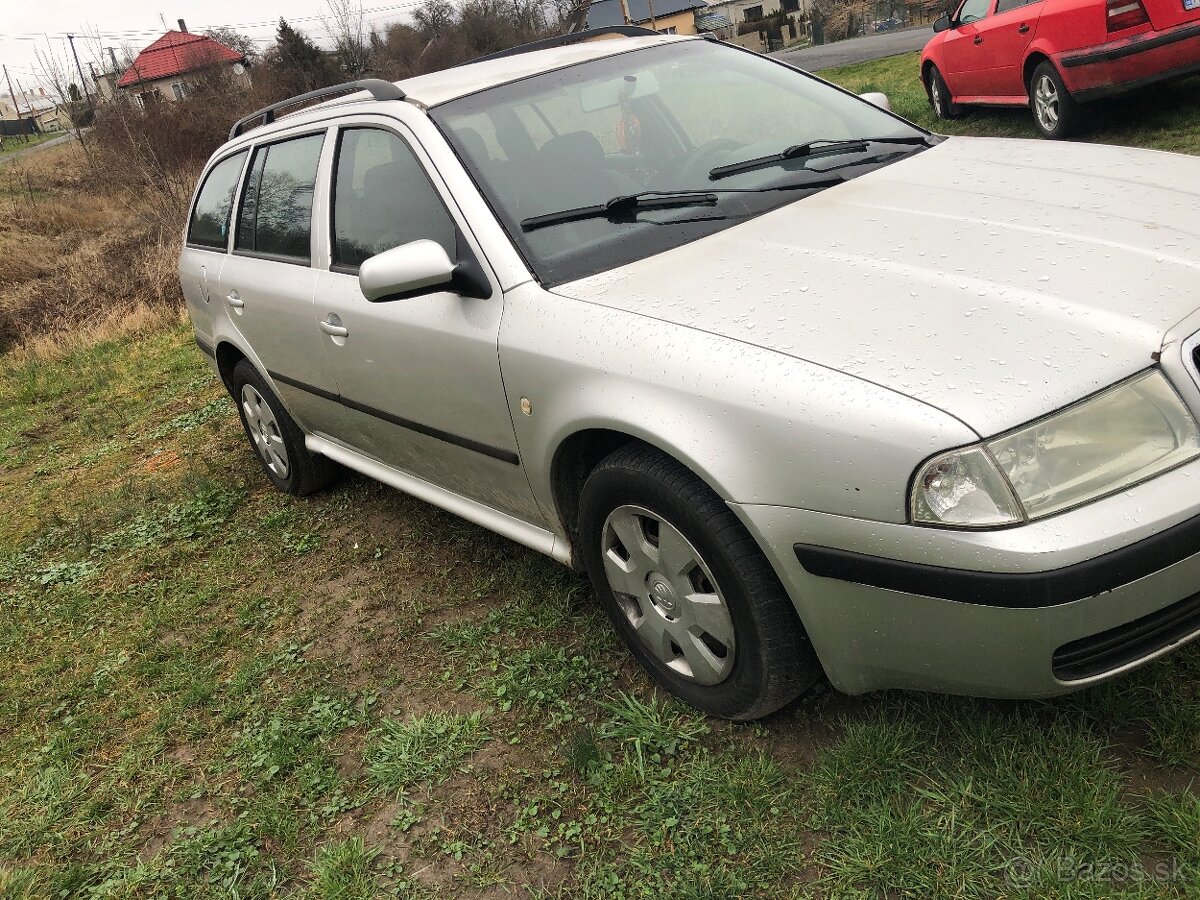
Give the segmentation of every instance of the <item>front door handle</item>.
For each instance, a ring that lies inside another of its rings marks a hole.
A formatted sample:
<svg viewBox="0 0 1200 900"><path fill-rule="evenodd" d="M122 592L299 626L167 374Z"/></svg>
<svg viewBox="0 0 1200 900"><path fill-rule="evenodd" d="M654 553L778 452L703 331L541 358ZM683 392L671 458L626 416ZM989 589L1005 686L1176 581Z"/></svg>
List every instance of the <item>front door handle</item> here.
<svg viewBox="0 0 1200 900"><path fill-rule="evenodd" d="M1024 22L1018 29L1019 34L1027 34L1030 30L1030 26Z"/></svg>
<svg viewBox="0 0 1200 900"><path fill-rule="evenodd" d="M979 45L983 43L983 39L982 35L976 35L974 39L974 44Z"/></svg>
<svg viewBox="0 0 1200 900"><path fill-rule="evenodd" d="M231 307L236 309L240 309L244 307L245 303L240 297L236 290L231 290L226 299L227 304Z"/></svg>
<svg viewBox="0 0 1200 900"><path fill-rule="evenodd" d="M348 329L343 326L339 317L335 315L331 314L327 319L320 322L319 326L323 332L330 336L343 338L348 336Z"/></svg>

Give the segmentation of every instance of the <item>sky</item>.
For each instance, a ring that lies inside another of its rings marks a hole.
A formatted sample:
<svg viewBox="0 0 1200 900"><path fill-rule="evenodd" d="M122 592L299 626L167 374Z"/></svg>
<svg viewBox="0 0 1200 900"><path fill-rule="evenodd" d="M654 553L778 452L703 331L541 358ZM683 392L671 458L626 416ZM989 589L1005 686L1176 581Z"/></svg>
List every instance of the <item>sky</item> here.
<svg viewBox="0 0 1200 900"><path fill-rule="evenodd" d="M49 88L34 49L52 53L74 73L74 64L65 35L76 34L75 43L85 74L91 61L98 63L109 56L103 48L127 45L137 51L162 35L165 28L177 29L176 19L184 18L189 31L198 32L217 25L234 26L264 48L270 44L280 15L323 46L329 43L322 19L329 13L325 0L291 0L285 3L266 3L249 0L174 0L166 7L163 0L122 0L97 3L93 0L0 0L0 62L7 66L11 78L24 90L34 94L38 85ZM408 20L409 11L419 5L417 0L362 0L367 26L378 28L391 22ZM7 93L7 85L0 83L0 92Z"/></svg>

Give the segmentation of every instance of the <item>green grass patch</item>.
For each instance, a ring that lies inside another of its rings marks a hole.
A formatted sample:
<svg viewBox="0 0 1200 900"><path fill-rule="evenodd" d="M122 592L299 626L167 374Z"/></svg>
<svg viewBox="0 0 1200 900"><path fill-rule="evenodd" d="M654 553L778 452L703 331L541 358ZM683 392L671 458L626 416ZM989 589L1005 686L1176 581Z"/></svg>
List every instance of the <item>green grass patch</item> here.
<svg viewBox="0 0 1200 900"><path fill-rule="evenodd" d="M386 719L374 733L366 754L367 767L372 777L385 791L401 793L419 784L434 785L443 783L457 771L468 756L483 746L489 738L481 713L461 715L434 712L406 720Z"/></svg>
<svg viewBox="0 0 1200 900"><path fill-rule="evenodd" d="M1087 127L1077 140L1200 154L1200 76L1152 87L1148 90L1086 105L1090 119ZM943 134L1029 138L1039 138L1029 109L973 108L964 119L949 121L937 119L932 112L920 77L918 52L820 71L819 76L856 93L881 92L887 94L896 113L930 130Z"/></svg>

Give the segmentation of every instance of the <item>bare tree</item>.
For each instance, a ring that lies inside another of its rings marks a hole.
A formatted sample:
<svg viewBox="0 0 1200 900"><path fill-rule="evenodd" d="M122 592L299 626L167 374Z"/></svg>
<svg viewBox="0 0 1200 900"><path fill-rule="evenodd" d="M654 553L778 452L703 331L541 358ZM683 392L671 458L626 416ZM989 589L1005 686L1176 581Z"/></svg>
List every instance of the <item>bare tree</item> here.
<svg viewBox="0 0 1200 900"><path fill-rule="evenodd" d="M218 26L204 30L203 35L244 56L252 64L257 63L259 55L253 39L231 27L225 26Z"/></svg>
<svg viewBox="0 0 1200 900"><path fill-rule="evenodd" d="M324 18L325 27L334 45L339 64L347 76L356 77L370 71L372 44L366 22L361 0L327 0L328 14Z"/></svg>

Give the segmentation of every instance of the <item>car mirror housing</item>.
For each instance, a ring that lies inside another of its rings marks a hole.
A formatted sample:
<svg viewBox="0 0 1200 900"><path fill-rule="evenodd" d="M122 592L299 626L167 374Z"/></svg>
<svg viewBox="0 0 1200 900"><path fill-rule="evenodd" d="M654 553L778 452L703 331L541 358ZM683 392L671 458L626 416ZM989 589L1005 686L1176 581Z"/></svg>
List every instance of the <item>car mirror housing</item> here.
<svg viewBox="0 0 1200 900"><path fill-rule="evenodd" d="M933 29L936 34L948 30L952 27L952 22L950 14L946 13L941 16L934 22Z"/></svg>
<svg viewBox="0 0 1200 900"><path fill-rule="evenodd" d="M369 258L361 264L358 277L361 291L367 299L374 302L389 299L397 299L444 286L448 288L454 279L456 266L442 246L435 241L421 239L392 248Z"/></svg>
<svg viewBox="0 0 1200 900"><path fill-rule="evenodd" d="M870 92L859 95L860 98L883 110L890 112L892 111L890 100L885 93L877 92Z"/></svg>

